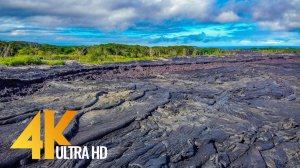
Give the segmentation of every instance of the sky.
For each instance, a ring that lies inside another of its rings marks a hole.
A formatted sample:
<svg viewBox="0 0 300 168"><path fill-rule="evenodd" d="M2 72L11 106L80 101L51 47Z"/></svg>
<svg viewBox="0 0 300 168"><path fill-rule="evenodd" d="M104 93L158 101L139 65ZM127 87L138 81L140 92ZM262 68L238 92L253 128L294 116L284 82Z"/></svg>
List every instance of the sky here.
<svg viewBox="0 0 300 168"><path fill-rule="evenodd" d="M152 46L185 45L209 47L220 46L300 46L300 0L0 0L0 40L9 41L27 41L59 45L89 45L109 43L135 44Z"/></svg>

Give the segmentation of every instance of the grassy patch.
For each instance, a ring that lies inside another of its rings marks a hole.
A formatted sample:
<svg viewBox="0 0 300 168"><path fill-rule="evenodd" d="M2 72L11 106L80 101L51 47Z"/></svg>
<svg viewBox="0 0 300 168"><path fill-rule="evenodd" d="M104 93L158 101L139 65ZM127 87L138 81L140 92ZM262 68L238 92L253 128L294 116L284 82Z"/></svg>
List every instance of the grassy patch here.
<svg viewBox="0 0 300 168"><path fill-rule="evenodd" d="M3 65L11 66L26 65L38 65L42 64L42 60L37 57L29 56L17 56L13 57L8 57L0 58L0 64Z"/></svg>
<svg viewBox="0 0 300 168"><path fill-rule="evenodd" d="M38 57L34 56L15 56L13 57L0 57L0 65L13 66L30 65L43 65L41 64L50 65L64 65L65 63L65 61L61 60L43 60Z"/></svg>
<svg viewBox="0 0 300 168"><path fill-rule="evenodd" d="M42 60L42 64L51 65L65 65L65 61L63 60Z"/></svg>
<svg viewBox="0 0 300 168"><path fill-rule="evenodd" d="M300 49L296 48L250 48L252 49L248 49L246 50L260 52L262 53L275 54L280 54L295 53L300 53Z"/></svg>
<svg viewBox="0 0 300 168"><path fill-rule="evenodd" d="M82 56L76 60L79 62L93 64L102 64L109 63L126 62L134 61L147 60L154 60L158 58L156 57L147 56L139 57L129 57L117 55L109 55L105 56Z"/></svg>

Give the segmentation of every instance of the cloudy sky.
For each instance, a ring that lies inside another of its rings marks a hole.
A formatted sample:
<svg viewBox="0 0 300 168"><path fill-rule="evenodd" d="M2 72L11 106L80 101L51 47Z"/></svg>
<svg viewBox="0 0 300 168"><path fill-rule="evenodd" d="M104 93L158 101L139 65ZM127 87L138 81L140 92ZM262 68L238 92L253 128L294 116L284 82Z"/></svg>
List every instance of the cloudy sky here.
<svg viewBox="0 0 300 168"><path fill-rule="evenodd" d="M62 45L89 45L114 42L114 43L137 44L153 46L154 45L182 45L205 46L300 46L300 0L0 0L0 40L11 41L11 40L24 41L29 41Z"/></svg>

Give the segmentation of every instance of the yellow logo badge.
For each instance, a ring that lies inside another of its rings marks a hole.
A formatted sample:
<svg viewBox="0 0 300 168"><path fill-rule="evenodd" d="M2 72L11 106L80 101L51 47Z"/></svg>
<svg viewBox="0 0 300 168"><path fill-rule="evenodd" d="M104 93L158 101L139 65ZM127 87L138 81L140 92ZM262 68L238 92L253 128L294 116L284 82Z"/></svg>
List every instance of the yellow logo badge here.
<svg viewBox="0 0 300 168"><path fill-rule="evenodd" d="M55 112L52 110L44 110L44 149L45 159L54 159L54 146L56 141L58 145L71 145L69 141L64 137L63 132L67 127L76 115L78 111L66 111L64 115L61 118L59 122L55 125ZM38 112L33 119L17 139L11 147L13 149L32 149L32 159L40 159L41 155L41 149L43 149L43 142L41 139L41 112Z"/></svg>

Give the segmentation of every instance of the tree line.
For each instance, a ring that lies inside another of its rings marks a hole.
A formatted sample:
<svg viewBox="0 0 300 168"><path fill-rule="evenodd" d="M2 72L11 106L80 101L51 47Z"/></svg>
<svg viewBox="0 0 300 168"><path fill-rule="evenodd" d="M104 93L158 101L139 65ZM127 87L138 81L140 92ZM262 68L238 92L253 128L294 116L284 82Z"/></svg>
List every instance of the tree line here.
<svg viewBox="0 0 300 168"><path fill-rule="evenodd" d="M93 56L98 57L112 55L116 55L128 57L140 57L149 56L154 57L177 56L190 56L205 55L218 54L224 52L223 50L216 48L199 48L191 46L170 46L166 47L160 46L152 47L136 45L115 44L113 43L107 44L103 44L91 46L59 46L43 44L34 43L26 42L0 42L0 57L8 57L20 55L42 56L46 57L65 56Z"/></svg>
<svg viewBox="0 0 300 168"><path fill-rule="evenodd" d="M146 46L136 45L114 44L114 43L89 46L60 46L34 43L30 42L18 42L14 41L8 42L0 41L0 58L23 57L33 57L37 59L46 60L75 60L80 62L93 63L118 62L126 61L141 60L149 60L162 57L179 56L211 56L234 55L239 53L238 51L245 51L268 53L300 53L300 49L292 48L259 48L227 50L216 48L202 48L191 46L156 46L152 47Z"/></svg>

